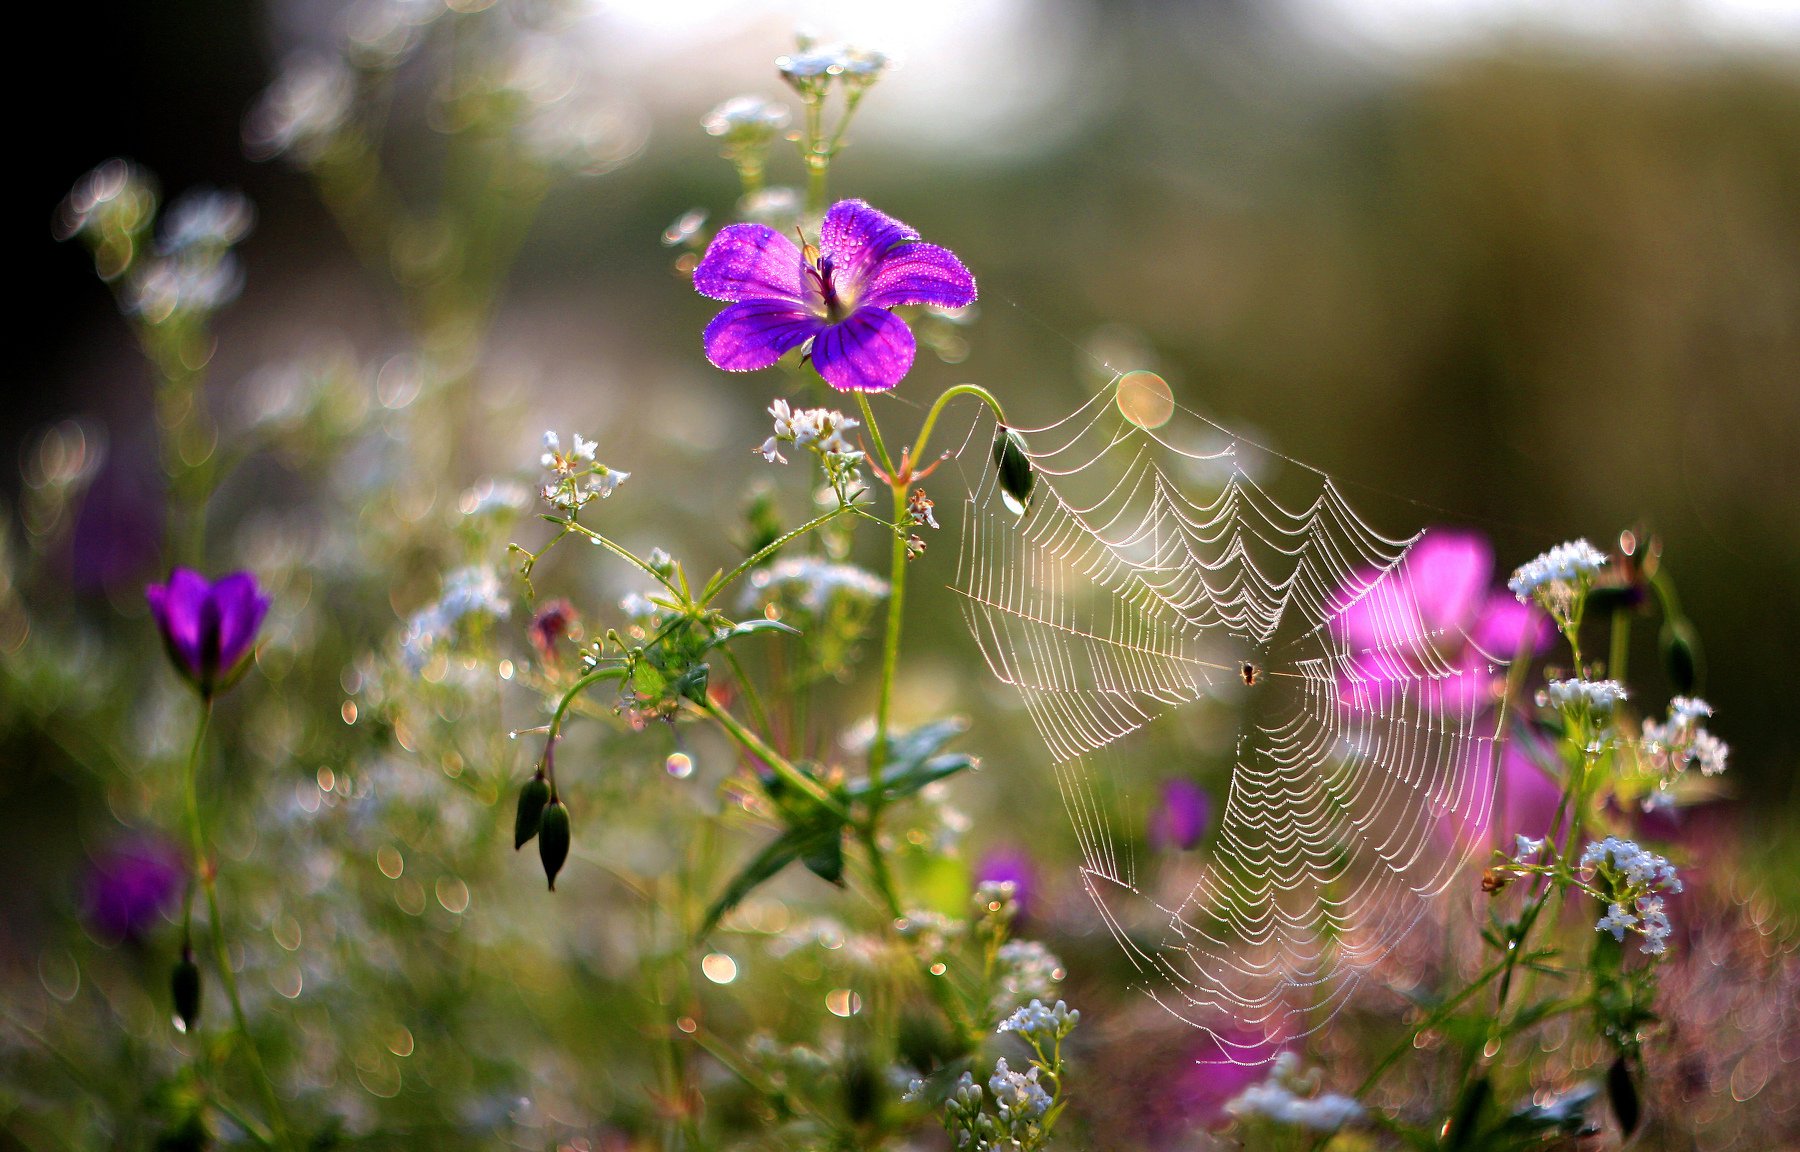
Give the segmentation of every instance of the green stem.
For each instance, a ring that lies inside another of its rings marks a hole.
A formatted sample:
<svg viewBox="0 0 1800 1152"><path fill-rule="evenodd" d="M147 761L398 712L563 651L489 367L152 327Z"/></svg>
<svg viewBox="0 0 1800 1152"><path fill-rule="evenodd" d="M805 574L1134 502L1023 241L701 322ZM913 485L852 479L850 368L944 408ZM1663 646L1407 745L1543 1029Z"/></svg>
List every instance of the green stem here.
<svg viewBox="0 0 1800 1152"><path fill-rule="evenodd" d="M865 426L869 431L876 454L877 461L885 472L891 476L895 471L892 459L886 449L878 426L867 398L867 393L857 391L856 396L864 421Z"/></svg>
<svg viewBox="0 0 1800 1152"><path fill-rule="evenodd" d="M890 584L886 630L874 736L869 755L870 789L870 827L875 825L885 798L882 777L888 750L893 689L897 671L903 621L907 556L905 534L897 529L893 534L890 559ZM909 486L906 482L896 482L893 487L895 524L903 522L906 515Z"/></svg>
<svg viewBox="0 0 1800 1152"><path fill-rule="evenodd" d="M836 508L824 513L789 531L741 562L729 572L715 577L708 583L698 600L700 607L708 604L747 572L759 565L796 539L824 525L851 510L853 505L841 504Z"/></svg>
<svg viewBox="0 0 1800 1152"><path fill-rule="evenodd" d="M251 1034L243 1007L225 938L213 867L208 857L207 839L198 804L198 767L211 716L211 700L203 701L185 771L186 815L194 861L193 866L206 897L209 915L209 934L213 942L215 961L232 1010L235 1028L249 1057L278 1146L292 1147L280 1102Z"/></svg>
<svg viewBox="0 0 1800 1152"><path fill-rule="evenodd" d="M563 526L569 531L581 534L630 563L660 583L680 604L687 605L688 598L679 586L634 553L601 534L572 519L565 520L554 517L544 517L549 521Z"/></svg>
<svg viewBox="0 0 1800 1152"><path fill-rule="evenodd" d="M999 401L987 390L977 385L965 383L951 387L940 395L929 410L921 428L913 456L915 463L924 461L926 446L939 415L949 401L961 396L972 396L986 404L1001 425L1006 425L1005 415Z"/></svg>
<svg viewBox="0 0 1800 1152"><path fill-rule="evenodd" d="M1626 680L1631 624L1629 611L1624 606L1614 610L1611 619L1610 649L1607 676L1622 683Z"/></svg>
<svg viewBox="0 0 1800 1152"><path fill-rule="evenodd" d="M782 779L846 822L850 821L850 814L841 802L773 749L759 737L741 724L737 719L709 699L703 704L687 703L720 724L744 749L764 762Z"/></svg>

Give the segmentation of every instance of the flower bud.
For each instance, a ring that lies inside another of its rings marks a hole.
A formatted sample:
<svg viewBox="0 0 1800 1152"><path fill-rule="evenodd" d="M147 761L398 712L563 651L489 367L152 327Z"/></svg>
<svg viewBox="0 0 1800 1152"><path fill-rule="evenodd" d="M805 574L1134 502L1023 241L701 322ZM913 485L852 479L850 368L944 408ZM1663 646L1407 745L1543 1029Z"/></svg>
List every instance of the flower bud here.
<svg viewBox="0 0 1800 1152"><path fill-rule="evenodd" d="M542 811L539 827L539 840L540 856L545 869L550 891L554 891L554 880L566 860L570 845L570 819L567 807L558 799L552 798Z"/></svg>
<svg viewBox="0 0 1800 1152"><path fill-rule="evenodd" d="M1660 632L1659 641L1666 672L1673 690L1677 695L1690 695L1696 690L1703 665L1698 637L1685 617L1666 620Z"/></svg>
<svg viewBox="0 0 1800 1152"><path fill-rule="evenodd" d="M171 977L171 991L174 1010L184 1032L192 1032L199 1018L201 998L201 977L191 949L184 947L181 958L174 968Z"/></svg>
<svg viewBox="0 0 1800 1152"><path fill-rule="evenodd" d="M543 812L550 799L550 787L541 769L520 788L515 819L515 851L539 834Z"/></svg>
<svg viewBox="0 0 1800 1152"><path fill-rule="evenodd" d="M1015 429L1001 428L993 447L992 454L1002 491L1009 499L1009 506L1020 516L1028 506L1035 481L1034 469L1026 449L1023 437Z"/></svg>
<svg viewBox="0 0 1800 1152"><path fill-rule="evenodd" d="M1607 1073L1607 1093L1614 1114L1624 1135L1629 1138L1634 1132L1640 1120L1640 1102L1633 1078L1623 1055L1615 1058Z"/></svg>

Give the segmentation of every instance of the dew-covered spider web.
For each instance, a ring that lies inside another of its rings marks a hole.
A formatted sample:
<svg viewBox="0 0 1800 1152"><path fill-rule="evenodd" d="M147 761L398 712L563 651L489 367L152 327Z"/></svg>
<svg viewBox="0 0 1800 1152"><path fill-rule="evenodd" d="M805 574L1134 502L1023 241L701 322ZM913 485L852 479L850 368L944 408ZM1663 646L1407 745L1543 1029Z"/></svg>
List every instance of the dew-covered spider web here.
<svg viewBox="0 0 1800 1152"><path fill-rule="evenodd" d="M1019 430L1036 479L1022 511L993 468L966 468L971 482L956 583L968 624L994 675L1017 690L1049 753L1081 848L1083 884L1157 1003L1232 1045L1250 1029L1266 1038L1299 1036L1330 1019L1361 976L1393 949L1459 869L1465 853L1447 830L1485 827L1491 809L1498 655L1471 651L1469 636L1434 634L1404 559L1419 536L1388 536L1358 515L1331 476L1250 443L1160 394L1121 392L1118 380L1071 415L1047 427ZM1150 883L1111 775L1123 757L1161 749L1163 776L1193 774L1203 756L1139 732L1161 715L1192 707L1215 709L1238 727L1220 755L1229 774L1216 836L1176 890ZM987 446L992 426L977 429L971 448Z"/></svg>

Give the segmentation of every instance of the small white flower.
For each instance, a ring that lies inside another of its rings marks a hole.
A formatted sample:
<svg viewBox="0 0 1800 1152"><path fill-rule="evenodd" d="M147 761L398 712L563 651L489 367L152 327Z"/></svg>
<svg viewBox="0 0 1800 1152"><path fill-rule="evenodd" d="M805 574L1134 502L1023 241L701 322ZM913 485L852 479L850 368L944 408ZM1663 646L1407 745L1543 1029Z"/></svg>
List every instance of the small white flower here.
<svg viewBox="0 0 1800 1152"><path fill-rule="evenodd" d="M986 1085L994 1099L1001 1122L1010 1126L1040 1118L1047 1112L1052 1102L1051 1098L1038 1082L1039 1071L1035 1066L1025 1075L1012 1071L1004 1057L997 1060L994 1073Z"/></svg>
<svg viewBox="0 0 1800 1152"><path fill-rule="evenodd" d="M1522 834L1516 834L1515 862L1523 864L1538 856L1544 848L1545 839L1532 839Z"/></svg>
<svg viewBox="0 0 1800 1152"><path fill-rule="evenodd" d="M1584 539L1578 539L1557 546L1516 569L1507 586L1521 602L1529 602L1539 590L1554 590L1559 586L1572 586L1588 579L1606 565L1606 556Z"/></svg>
<svg viewBox="0 0 1800 1152"><path fill-rule="evenodd" d="M786 457L782 455L779 449L779 441L776 436L771 436L758 448L754 450L762 455L767 462L784 464L788 463Z"/></svg>
<svg viewBox="0 0 1800 1152"><path fill-rule="evenodd" d="M1580 679L1550 680L1545 693L1547 701L1556 707L1565 709L1574 706L1581 706L1596 714L1608 714L1615 705L1628 697L1623 685L1615 680L1592 681Z"/></svg>
<svg viewBox="0 0 1800 1152"><path fill-rule="evenodd" d="M1610 931L1616 941L1622 941L1626 930L1635 926L1638 918L1625 910L1618 902L1610 903L1608 914L1602 917L1596 924L1596 931Z"/></svg>

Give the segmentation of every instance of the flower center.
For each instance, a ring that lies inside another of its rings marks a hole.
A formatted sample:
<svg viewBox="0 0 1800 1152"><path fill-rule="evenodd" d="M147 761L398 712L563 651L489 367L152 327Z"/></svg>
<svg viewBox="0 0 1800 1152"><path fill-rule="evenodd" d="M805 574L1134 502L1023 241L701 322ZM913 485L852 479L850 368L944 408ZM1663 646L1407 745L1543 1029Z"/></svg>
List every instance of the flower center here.
<svg viewBox="0 0 1800 1152"><path fill-rule="evenodd" d="M805 273L818 297L817 309L828 322L834 324L843 320L853 309L853 302L840 295L838 286L835 280L833 262L830 256L821 254L809 243L803 250L806 260Z"/></svg>

